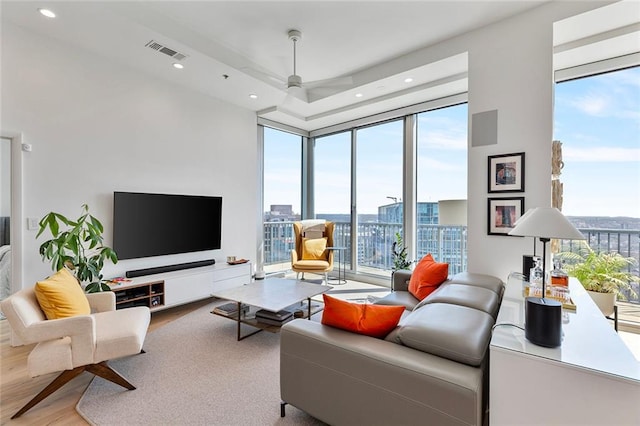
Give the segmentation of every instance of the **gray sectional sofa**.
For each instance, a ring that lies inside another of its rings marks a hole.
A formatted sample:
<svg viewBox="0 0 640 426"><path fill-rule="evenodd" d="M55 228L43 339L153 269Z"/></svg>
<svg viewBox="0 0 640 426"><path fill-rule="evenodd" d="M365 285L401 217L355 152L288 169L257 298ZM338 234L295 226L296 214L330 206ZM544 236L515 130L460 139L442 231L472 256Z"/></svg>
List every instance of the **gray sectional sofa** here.
<svg viewBox="0 0 640 426"><path fill-rule="evenodd" d="M384 339L374 338L323 325L317 321L295 320L281 327L280 385L283 404L281 414L285 416L285 405L290 404L331 425L407 425L411 424L456 425L482 425L487 420L488 394L488 346L504 289L502 280L487 275L463 273L453 276L421 302L408 293L409 271L395 271L392 281L393 293L375 303L405 306L406 310L397 328Z"/></svg>

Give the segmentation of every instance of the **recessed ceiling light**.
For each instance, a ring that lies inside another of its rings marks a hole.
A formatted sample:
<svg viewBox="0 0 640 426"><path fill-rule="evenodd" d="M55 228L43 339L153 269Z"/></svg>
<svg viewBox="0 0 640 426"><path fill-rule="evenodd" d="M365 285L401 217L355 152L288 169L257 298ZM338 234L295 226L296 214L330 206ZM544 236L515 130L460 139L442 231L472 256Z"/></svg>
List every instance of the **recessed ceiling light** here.
<svg viewBox="0 0 640 426"><path fill-rule="evenodd" d="M173 67L178 69L182 69L185 67L182 64L178 63L173 63Z"/></svg>
<svg viewBox="0 0 640 426"><path fill-rule="evenodd" d="M256 99L259 97L255 94L249 94L249 97L252 99Z"/></svg>
<svg viewBox="0 0 640 426"><path fill-rule="evenodd" d="M363 95L362 93L358 93L354 95L356 96L355 97L359 98L363 96Z"/></svg>
<svg viewBox="0 0 640 426"><path fill-rule="evenodd" d="M55 18L56 16L56 14L52 11L48 9L40 8L37 10L44 16L50 18Z"/></svg>
<svg viewBox="0 0 640 426"><path fill-rule="evenodd" d="M405 78L404 81L405 83L409 83L413 82L413 78L409 77L407 78Z"/></svg>

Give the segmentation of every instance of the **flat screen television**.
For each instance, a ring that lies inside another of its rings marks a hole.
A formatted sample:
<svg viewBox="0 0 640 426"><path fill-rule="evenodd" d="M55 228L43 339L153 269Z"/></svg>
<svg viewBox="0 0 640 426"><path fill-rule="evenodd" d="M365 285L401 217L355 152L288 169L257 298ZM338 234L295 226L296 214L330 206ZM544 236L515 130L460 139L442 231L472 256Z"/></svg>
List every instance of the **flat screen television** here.
<svg viewBox="0 0 640 426"><path fill-rule="evenodd" d="M113 248L120 259L128 259L221 249L222 197L215 196L176 195L124 192L114 192L114 203Z"/></svg>

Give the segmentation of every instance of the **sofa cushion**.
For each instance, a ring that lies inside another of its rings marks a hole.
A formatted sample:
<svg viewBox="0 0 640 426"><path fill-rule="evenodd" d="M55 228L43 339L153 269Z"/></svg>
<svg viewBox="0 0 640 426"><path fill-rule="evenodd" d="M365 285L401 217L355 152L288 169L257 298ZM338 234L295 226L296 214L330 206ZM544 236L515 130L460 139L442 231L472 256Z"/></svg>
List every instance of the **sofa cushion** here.
<svg viewBox="0 0 640 426"><path fill-rule="evenodd" d="M498 278L489 275L466 272L461 272L451 277L450 281L453 283L465 284L470 285L487 288L493 291L501 297L504 290L504 282Z"/></svg>
<svg viewBox="0 0 640 426"><path fill-rule="evenodd" d="M486 288L463 284L451 283L447 283L439 288L437 292L432 293L431 296L421 301L415 308L415 310L426 304L433 303L446 303L468 307L481 310L496 318L499 306L499 296L493 291Z"/></svg>
<svg viewBox="0 0 640 426"><path fill-rule="evenodd" d="M441 284L448 279L448 264L435 262L431 254L428 254L422 258L416 267L411 276L408 289L410 293L414 295L417 299L422 300L434 291Z"/></svg>
<svg viewBox="0 0 640 426"><path fill-rule="evenodd" d="M380 338L384 337L395 328L405 310L405 306L391 306L353 303L334 298L323 293L324 307L322 318L322 324L373 337Z"/></svg>
<svg viewBox="0 0 640 426"><path fill-rule="evenodd" d="M326 256L325 254L327 243L327 237L322 238L313 239L307 238L302 238L302 260L326 260Z"/></svg>
<svg viewBox="0 0 640 426"><path fill-rule="evenodd" d="M487 313L467 307L444 303L430 303L414 311L404 319L402 325L397 332L397 337L403 345L452 360L473 366L478 366L482 363L488 346L494 319Z"/></svg>
<svg viewBox="0 0 640 426"><path fill-rule="evenodd" d="M44 280L37 282L35 286L35 292L39 305L49 320L64 318L80 315L88 315L92 312L89 303L80 285L74 276L65 267L56 273Z"/></svg>
<svg viewBox="0 0 640 426"><path fill-rule="evenodd" d="M396 306L401 305L410 311L414 309L420 301L407 291L396 291L389 294L382 298L375 301L375 305L391 305Z"/></svg>

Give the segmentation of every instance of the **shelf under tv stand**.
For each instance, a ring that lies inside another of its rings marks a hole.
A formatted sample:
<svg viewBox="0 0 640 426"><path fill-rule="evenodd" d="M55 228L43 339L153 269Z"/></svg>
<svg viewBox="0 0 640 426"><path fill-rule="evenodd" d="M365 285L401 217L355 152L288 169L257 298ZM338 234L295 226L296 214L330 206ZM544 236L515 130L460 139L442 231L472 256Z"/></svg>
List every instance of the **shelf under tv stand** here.
<svg viewBox="0 0 640 426"><path fill-rule="evenodd" d="M143 276L132 278L130 281L109 285L116 296L116 309L138 306L147 306L153 311L160 310L211 297L211 293L221 290L240 286L251 282L251 262L237 265L229 265L225 263L217 263L213 265L195 268Z"/></svg>

